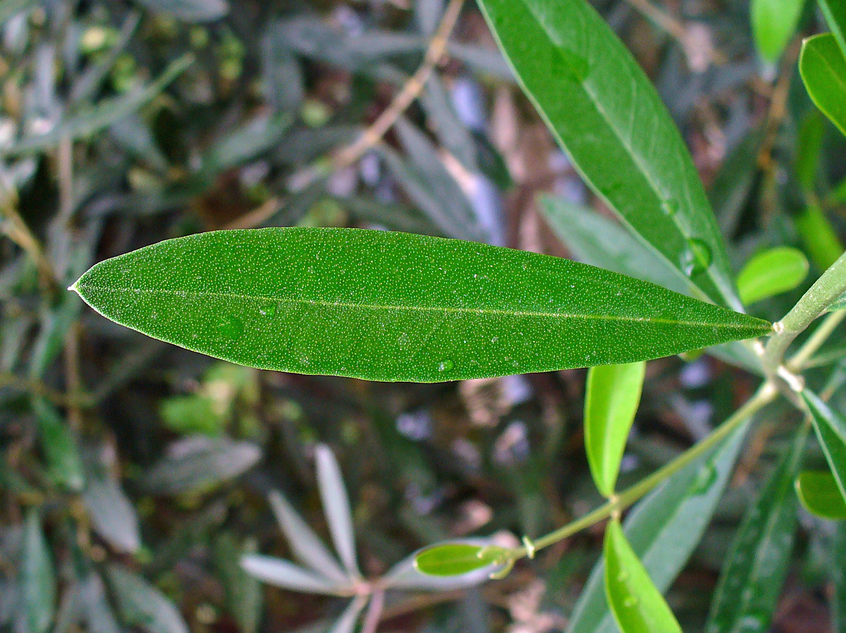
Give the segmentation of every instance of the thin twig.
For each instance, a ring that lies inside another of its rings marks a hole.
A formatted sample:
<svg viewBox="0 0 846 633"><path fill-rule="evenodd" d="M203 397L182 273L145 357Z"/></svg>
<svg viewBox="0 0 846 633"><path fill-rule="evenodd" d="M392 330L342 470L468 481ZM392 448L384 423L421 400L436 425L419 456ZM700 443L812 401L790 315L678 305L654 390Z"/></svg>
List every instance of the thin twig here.
<svg viewBox="0 0 846 633"><path fill-rule="evenodd" d="M339 149L332 154L328 167L324 165L313 166L299 187L304 188L326 174L341 170L353 164L380 141L401 115L422 92L435 69L441 62L447 51L448 40L457 22L464 0L451 0L446 10L439 26L429 43L422 64L411 77L407 80L388 106L372 124L352 143ZM280 210L284 203L280 197L273 197L252 211L225 226L226 229L240 229L253 228L262 224Z"/></svg>

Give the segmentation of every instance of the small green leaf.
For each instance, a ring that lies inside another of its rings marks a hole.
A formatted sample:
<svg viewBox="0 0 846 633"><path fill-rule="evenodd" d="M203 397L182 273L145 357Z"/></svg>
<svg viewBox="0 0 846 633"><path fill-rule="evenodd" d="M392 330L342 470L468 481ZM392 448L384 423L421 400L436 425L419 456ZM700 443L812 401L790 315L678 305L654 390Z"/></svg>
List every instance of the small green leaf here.
<svg viewBox="0 0 846 633"><path fill-rule="evenodd" d="M839 46L835 36L830 33L825 33L808 38L803 42L799 65L800 72L807 91L815 105L846 135L846 56Z"/></svg>
<svg viewBox="0 0 846 633"><path fill-rule="evenodd" d="M737 280L738 289L742 300L746 305L752 304L762 300L794 289L804 280L808 273L809 267L808 260L802 252L794 248L788 247L778 247L759 252L748 260L739 274Z"/></svg>
<svg viewBox="0 0 846 633"><path fill-rule="evenodd" d="M812 392L807 389L801 394L810 411L814 428L837 485L844 499L846 499L846 417L831 408Z"/></svg>
<svg viewBox="0 0 846 633"><path fill-rule="evenodd" d="M841 0L819 0L819 4L834 35L839 45L844 56L846 56L846 4Z"/></svg>
<svg viewBox="0 0 846 633"><path fill-rule="evenodd" d="M108 567L108 579L112 589L110 595L114 596L121 618L127 625L135 626L149 633L188 633L189 630L181 614L172 601L141 576L124 567L115 564Z"/></svg>
<svg viewBox="0 0 846 633"><path fill-rule="evenodd" d="M607 597L616 621L622 633L681 633L681 628L663 597L653 583L647 571L632 549L625 536L618 520L614 518L606 528L603 552L606 560L605 585Z"/></svg>
<svg viewBox="0 0 846 633"><path fill-rule="evenodd" d="M752 27L756 45L762 58L769 62L775 62L780 56L790 40L795 33L805 0L753 0L750 7Z"/></svg>
<svg viewBox="0 0 846 633"><path fill-rule="evenodd" d="M588 371L585 410L585 441L587 457L593 478L599 491L606 497L613 495L627 438L639 404L645 373L645 362L594 367Z"/></svg>
<svg viewBox="0 0 846 633"><path fill-rule="evenodd" d="M415 556L414 566L421 573L433 576L456 576L494 565L501 564L508 550L495 546L481 546L464 543L450 543L433 546L425 549Z"/></svg>
<svg viewBox="0 0 846 633"><path fill-rule="evenodd" d="M790 563L796 526L796 497L792 489L805 444L807 432L803 426L767 481L754 505L749 508L735 536L714 596L705 633L764 633L770 630L769 625Z"/></svg>
<svg viewBox="0 0 846 633"><path fill-rule="evenodd" d="M846 519L846 503L834 477L830 472L818 471L804 471L795 479L795 486L798 498L804 507L811 513L822 518L834 520Z"/></svg>
<svg viewBox="0 0 846 633"><path fill-rule="evenodd" d="M87 303L108 318L159 339L226 360L258 368L389 381L436 382L640 361L770 333L769 323L673 293L658 286L567 260L476 243L390 232L347 229L271 228L254 230L211 232L165 241L95 265L73 287Z"/></svg>
<svg viewBox="0 0 846 633"><path fill-rule="evenodd" d="M740 309L724 244L699 176L683 140L653 85L614 32L586 0L483 0L479 2L496 38L519 78L524 89L583 178L640 237L667 261L681 280L716 303Z"/></svg>
<svg viewBox="0 0 846 633"><path fill-rule="evenodd" d="M844 247L830 221L819 207L815 205L809 205L803 212L795 217L795 224L811 262L821 271L827 270L839 257L844 251Z"/></svg>

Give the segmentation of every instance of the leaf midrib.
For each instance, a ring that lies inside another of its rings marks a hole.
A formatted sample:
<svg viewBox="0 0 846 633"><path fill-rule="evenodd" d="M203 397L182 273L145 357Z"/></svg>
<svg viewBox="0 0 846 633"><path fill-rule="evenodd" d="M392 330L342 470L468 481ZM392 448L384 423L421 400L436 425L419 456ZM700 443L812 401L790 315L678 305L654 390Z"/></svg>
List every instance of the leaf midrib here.
<svg viewBox="0 0 846 633"><path fill-rule="evenodd" d="M754 324L730 323L711 323L651 317L640 317L594 314L576 314L519 310L509 310L494 308L468 308L444 306L425 306L355 303L315 299L242 294L230 292L127 288L78 284L73 288L82 296L82 290L88 290L105 292L200 297L212 297L261 302L259 301L345 308L396 311L450 313L567 319L598 320L639 322L707 328L752 329Z"/></svg>

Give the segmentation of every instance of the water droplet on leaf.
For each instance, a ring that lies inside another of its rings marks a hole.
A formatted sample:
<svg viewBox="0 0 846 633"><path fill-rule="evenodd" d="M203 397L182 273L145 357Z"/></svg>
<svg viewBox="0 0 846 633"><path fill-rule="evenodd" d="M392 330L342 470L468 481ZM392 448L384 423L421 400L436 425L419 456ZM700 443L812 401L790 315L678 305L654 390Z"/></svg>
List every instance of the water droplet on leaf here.
<svg viewBox="0 0 846 633"><path fill-rule="evenodd" d="M277 308L276 303L263 306L259 308L259 313L263 316L268 318L272 318L275 316Z"/></svg>
<svg viewBox="0 0 846 633"><path fill-rule="evenodd" d="M446 372L451 371L454 367L454 362L448 359L438 363L438 372Z"/></svg>
<svg viewBox="0 0 846 633"><path fill-rule="evenodd" d="M697 238L693 238L688 241L688 246L683 253L681 259L681 266L686 275L690 276L694 274L703 272L711 265L713 258L712 252L707 243Z"/></svg>
<svg viewBox="0 0 846 633"><path fill-rule="evenodd" d="M623 604L626 608L631 608L635 607L638 603L638 599L633 596L629 596L624 599Z"/></svg>

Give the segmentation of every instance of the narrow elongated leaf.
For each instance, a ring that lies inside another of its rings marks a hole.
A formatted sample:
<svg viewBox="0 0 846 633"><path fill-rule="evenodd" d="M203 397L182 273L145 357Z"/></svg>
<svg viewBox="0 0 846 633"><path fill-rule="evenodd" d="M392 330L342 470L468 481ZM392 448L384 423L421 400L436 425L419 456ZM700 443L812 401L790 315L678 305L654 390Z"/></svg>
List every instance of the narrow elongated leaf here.
<svg viewBox="0 0 846 633"><path fill-rule="evenodd" d="M285 534L294 555L304 564L312 569L340 582L348 579L348 576L317 535L307 524L280 493L273 491L268 496L272 508L277 520Z"/></svg>
<svg viewBox="0 0 846 633"><path fill-rule="evenodd" d="M760 252L753 256L744 266L738 275L737 280L738 289L743 302L748 305L772 296L793 290L804 280L808 273L809 267L808 260L802 252L794 248L788 247L777 247Z"/></svg>
<svg viewBox="0 0 846 633"><path fill-rule="evenodd" d="M375 380L433 382L639 361L771 332L769 323L667 291L651 284L567 260L481 244L398 233L349 229L272 228L255 230L210 232L163 242L98 264L79 279L73 288L102 315L154 337L226 360L255 367L313 374L331 374Z"/></svg>
<svg viewBox="0 0 846 633"><path fill-rule="evenodd" d="M712 602L706 633L752 633L770 631L769 626L790 562L796 526L796 497L791 488L801 459L807 433L803 427L797 434L796 438L764 486L756 502L748 511L736 534Z"/></svg>
<svg viewBox="0 0 846 633"><path fill-rule="evenodd" d="M722 239L697 172L685 144L653 86L622 43L594 9L585 0L482 0L480 4L498 41L526 91L573 162L588 183L647 243L665 258L685 281L690 283L715 302L740 309Z"/></svg>
<svg viewBox="0 0 846 633"><path fill-rule="evenodd" d="M837 520L846 519L846 502L835 479L830 472L818 471L804 471L798 476L795 482L795 486L798 498L804 507L813 514L822 518Z"/></svg>
<svg viewBox="0 0 846 633"><path fill-rule="evenodd" d="M241 559L244 553L254 553L256 544L254 539L249 537L242 546L230 531L225 531L219 535L215 541L213 552L218 575L225 589L227 607L238 623L241 633L254 633L258 631L262 615L264 590L258 580L246 573L241 564Z"/></svg>
<svg viewBox="0 0 846 633"><path fill-rule="evenodd" d="M318 445L315 452L319 489L324 511L335 548L349 576L360 579L361 573L358 567L353 522L349 501L340 468L332 451L326 445Z"/></svg>
<svg viewBox="0 0 846 633"><path fill-rule="evenodd" d="M241 560L241 564L246 572L264 582L293 591L329 595L347 595L353 585L350 581L341 583L298 566L286 560L267 556L251 554L244 556Z"/></svg>
<svg viewBox="0 0 846 633"><path fill-rule="evenodd" d="M817 396L807 389L801 394L811 414L814 428L835 480L842 496L846 501L846 418L838 412L832 409Z"/></svg>
<svg viewBox="0 0 846 633"><path fill-rule="evenodd" d="M56 597L56 583L55 572L48 545L42 530L40 514L36 508L28 512L25 524L22 545L22 559L21 578L22 604L29 633L45 633L49 628L54 616Z"/></svg>
<svg viewBox="0 0 846 633"><path fill-rule="evenodd" d="M653 583L647 571L629 544L617 519L614 519L607 524L603 551L606 563L605 580L606 594L616 621L622 633L681 633L682 630L660 592Z"/></svg>
<svg viewBox="0 0 846 633"><path fill-rule="evenodd" d="M42 447L47 460L52 478L71 490L78 491L82 488L85 480L80 455L75 436L65 420L61 416L54 406L42 397L34 397L33 402L33 407L38 423L39 435Z"/></svg>
<svg viewBox="0 0 846 633"><path fill-rule="evenodd" d="M710 520L731 473L746 432L744 425L709 454L676 474L640 502L626 520L624 530L633 550L642 561L656 587L663 592L668 588L693 552ZM574 610L567 631L571 633L616 633L617 629L609 609L604 588L605 564L601 560L594 568Z"/></svg>
<svg viewBox="0 0 846 633"><path fill-rule="evenodd" d="M775 62L780 56L788 43L795 33L805 0L752 0L750 9L752 26L756 44L761 57L770 62Z"/></svg>
<svg viewBox="0 0 846 633"><path fill-rule="evenodd" d="M108 578L112 588L111 595L115 596L121 617L125 623L139 628L150 633L189 633L189 630L179 611L169 599L145 579L123 567L116 565L108 567Z"/></svg>
<svg viewBox="0 0 846 633"><path fill-rule="evenodd" d="M100 536L106 540L116 549L133 553L137 551L141 544L139 522L133 505L121 487L120 481L109 471L114 465L105 459L109 456L106 449L101 449L98 454L93 451L84 453L85 460L86 484L82 497L94 528Z"/></svg>
<svg viewBox="0 0 846 633"><path fill-rule="evenodd" d="M584 430L587 456L593 478L599 491L606 497L613 495L626 442L639 404L645 373L645 362L623 365L609 365L590 368L587 379Z"/></svg>
<svg viewBox="0 0 846 633"><path fill-rule="evenodd" d="M807 91L815 104L835 125L842 133L846 134L846 56L841 49L834 35L828 33L810 37L803 42L799 65L800 72Z"/></svg>
<svg viewBox="0 0 846 633"><path fill-rule="evenodd" d="M415 556L414 563L415 568L422 573L432 576L457 576L469 573L495 564L502 559L504 552L501 548L494 546L485 546L466 543L447 543L433 546L423 550Z"/></svg>
<svg viewBox="0 0 846 633"><path fill-rule="evenodd" d="M844 56L846 56L846 5L840 0L818 0L820 6L826 18L828 24L839 45Z"/></svg>
<svg viewBox="0 0 846 633"><path fill-rule="evenodd" d="M353 633L360 614L366 605L368 600L368 596L358 596L350 602L347 607L329 629L329 633Z"/></svg>

